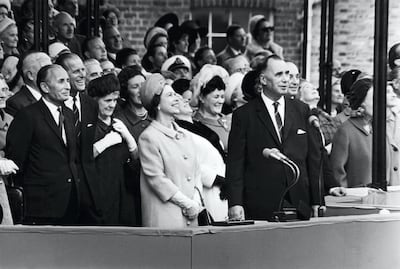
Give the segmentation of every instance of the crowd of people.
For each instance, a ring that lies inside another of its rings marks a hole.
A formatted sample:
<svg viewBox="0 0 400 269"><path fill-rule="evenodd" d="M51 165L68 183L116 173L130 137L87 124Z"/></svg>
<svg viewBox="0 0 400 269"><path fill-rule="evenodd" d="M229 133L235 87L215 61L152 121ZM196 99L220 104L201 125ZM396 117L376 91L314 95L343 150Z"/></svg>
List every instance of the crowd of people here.
<svg viewBox="0 0 400 269"><path fill-rule="evenodd" d="M0 35L2 54L0 85L0 171L9 185L22 186L24 199L23 224L78 225L118 225L175 228L201 225L198 217L206 209L214 221L254 219L259 220L273 220L283 201L284 206L301 207L315 216L324 205L324 195L344 195L347 187L367 186L371 182L373 97L372 77L357 69L335 73L332 86L331 112L319 108L319 92L311 82L302 79L296 64L284 58L286 50L273 41L274 25L262 15L253 16L247 25L230 25L226 31L226 47L219 53L201 43L208 30L191 20L180 23L174 13L165 14L146 33L143 39L146 52L142 57L133 47L124 47L118 27L119 9L108 7L102 13L101 36L86 36L76 0L58 0L55 8L49 0L51 29L48 53L33 50L33 24L32 1L26 0L14 21L9 0L0 0ZM387 91L387 177L389 185L399 185L400 107L400 52L400 44L389 52L390 68ZM286 193L293 180L290 168L280 161L287 157L299 167L298 182Z"/></svg>

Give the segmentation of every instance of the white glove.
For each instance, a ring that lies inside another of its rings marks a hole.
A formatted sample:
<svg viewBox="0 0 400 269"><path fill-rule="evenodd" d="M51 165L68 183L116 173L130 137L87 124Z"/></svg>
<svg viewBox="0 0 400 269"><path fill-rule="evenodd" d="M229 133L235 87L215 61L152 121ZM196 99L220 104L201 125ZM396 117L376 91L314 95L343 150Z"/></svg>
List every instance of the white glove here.
<svg viewBox="0 0 400 269"><path fill-rule="evenodd" d="M129 131L125 124L124 124L121 120L113 118L114 123L112 125L114 130L118 132L126 142L128 146L129 152L132 152L136 150L137 148L137 144L131 133Z"/></svg>
<svg viewBox="0 0 400 269"><path fill-rule="evenodd" d="M93 147L96 152L97 150L97 155L95 153L95 156L99 155L100 154L109 147L118 144L122 142L122 138L120 134L116 132L112 131L107 134L100 140L94 143Z"/></svg>
<svg viewBox="0 0 400 269"><path fill-rule="evenodd" d="M14 174L19 170L18 166L11 160L5 159L1 159L0 162L0 175L5 176L5 175Z"/></svg>
<svg viewBox="0 0 400 269"><path fill-rule="evenodd" d="M182 208L183 215L190 219L190 220L195 219L202 209L201 205L197 202L189 198L181 192L179 190L175 195L171 197L170 201Z"/></svg>

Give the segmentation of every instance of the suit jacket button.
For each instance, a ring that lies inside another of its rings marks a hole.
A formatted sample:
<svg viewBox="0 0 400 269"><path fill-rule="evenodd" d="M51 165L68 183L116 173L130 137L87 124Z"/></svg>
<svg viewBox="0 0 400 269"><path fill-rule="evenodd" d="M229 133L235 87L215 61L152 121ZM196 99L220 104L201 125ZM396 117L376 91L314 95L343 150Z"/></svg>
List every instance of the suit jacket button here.
<svg viewBox="0 0 400 269"><path fill-rule="evenodd" d="M68 184L69 183L73 182L72 181L71 178L67 179Z"/></svg>
<svg viewBox="0 0 400 269"><path fill-rule="evenodd" d="M392 169L395 171L399 170L398 169L398 167L396 166Z"/></svg>
<svg viewBox="0 0 400 269"><path fill-rule="evenodd" d="M187 155L183 155L184 160L187 160L188 158L188 156Z"/></svg>
<svg viewBox="0 0 400 269"><path fill-rule="evenodd" d="M191 177L187 177L187 181L191 181Z"/></svg>

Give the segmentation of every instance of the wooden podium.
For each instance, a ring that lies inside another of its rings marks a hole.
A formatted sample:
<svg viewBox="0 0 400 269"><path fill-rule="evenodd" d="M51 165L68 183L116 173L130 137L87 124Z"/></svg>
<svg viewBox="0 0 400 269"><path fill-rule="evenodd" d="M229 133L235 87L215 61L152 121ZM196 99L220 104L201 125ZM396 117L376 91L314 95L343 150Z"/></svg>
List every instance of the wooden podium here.
<svg viewBox="0 0 400 269"><path fill-rule="evenodd" d="M1 177L0 178L0 204L3 215L2 219L0 219L0 225L12 225L13 223L10 207L7 194L5 187L5 185Z"/></svg>

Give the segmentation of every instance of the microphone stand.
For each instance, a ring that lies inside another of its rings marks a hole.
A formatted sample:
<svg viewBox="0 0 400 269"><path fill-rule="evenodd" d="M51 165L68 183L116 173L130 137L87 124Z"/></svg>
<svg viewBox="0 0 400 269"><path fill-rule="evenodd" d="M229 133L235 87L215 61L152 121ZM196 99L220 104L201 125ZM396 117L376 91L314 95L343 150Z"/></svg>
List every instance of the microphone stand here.
<svg viewBox="0 0 400 269"><path fill-rule="evenodd" d="M294 162L287 158L281 159L281 161L291 169L293 176L293 180L291 184L285 189L281 197L279 204L278 211L273 212L273 217L272 221L279 222L294 221L299 219L298 217L297 210L294 208L283 208L283 205L284 199L289 190L297 183L299 179L300 173L299 167Z"/></svg>
<svg viewBox="0 0 400 269"><path fill-rule="evenodd" d="M319 205L318 208L318 217L322 217L324 216L324 212L323 207L324 206L323 201L324 200L322 187L323 177L324 156L325 152L324 143L325 145L325 139L321 130L319 126L313 126L317 129L321 139L320 155L321 155L319 166L318 186Z"/></svg>

